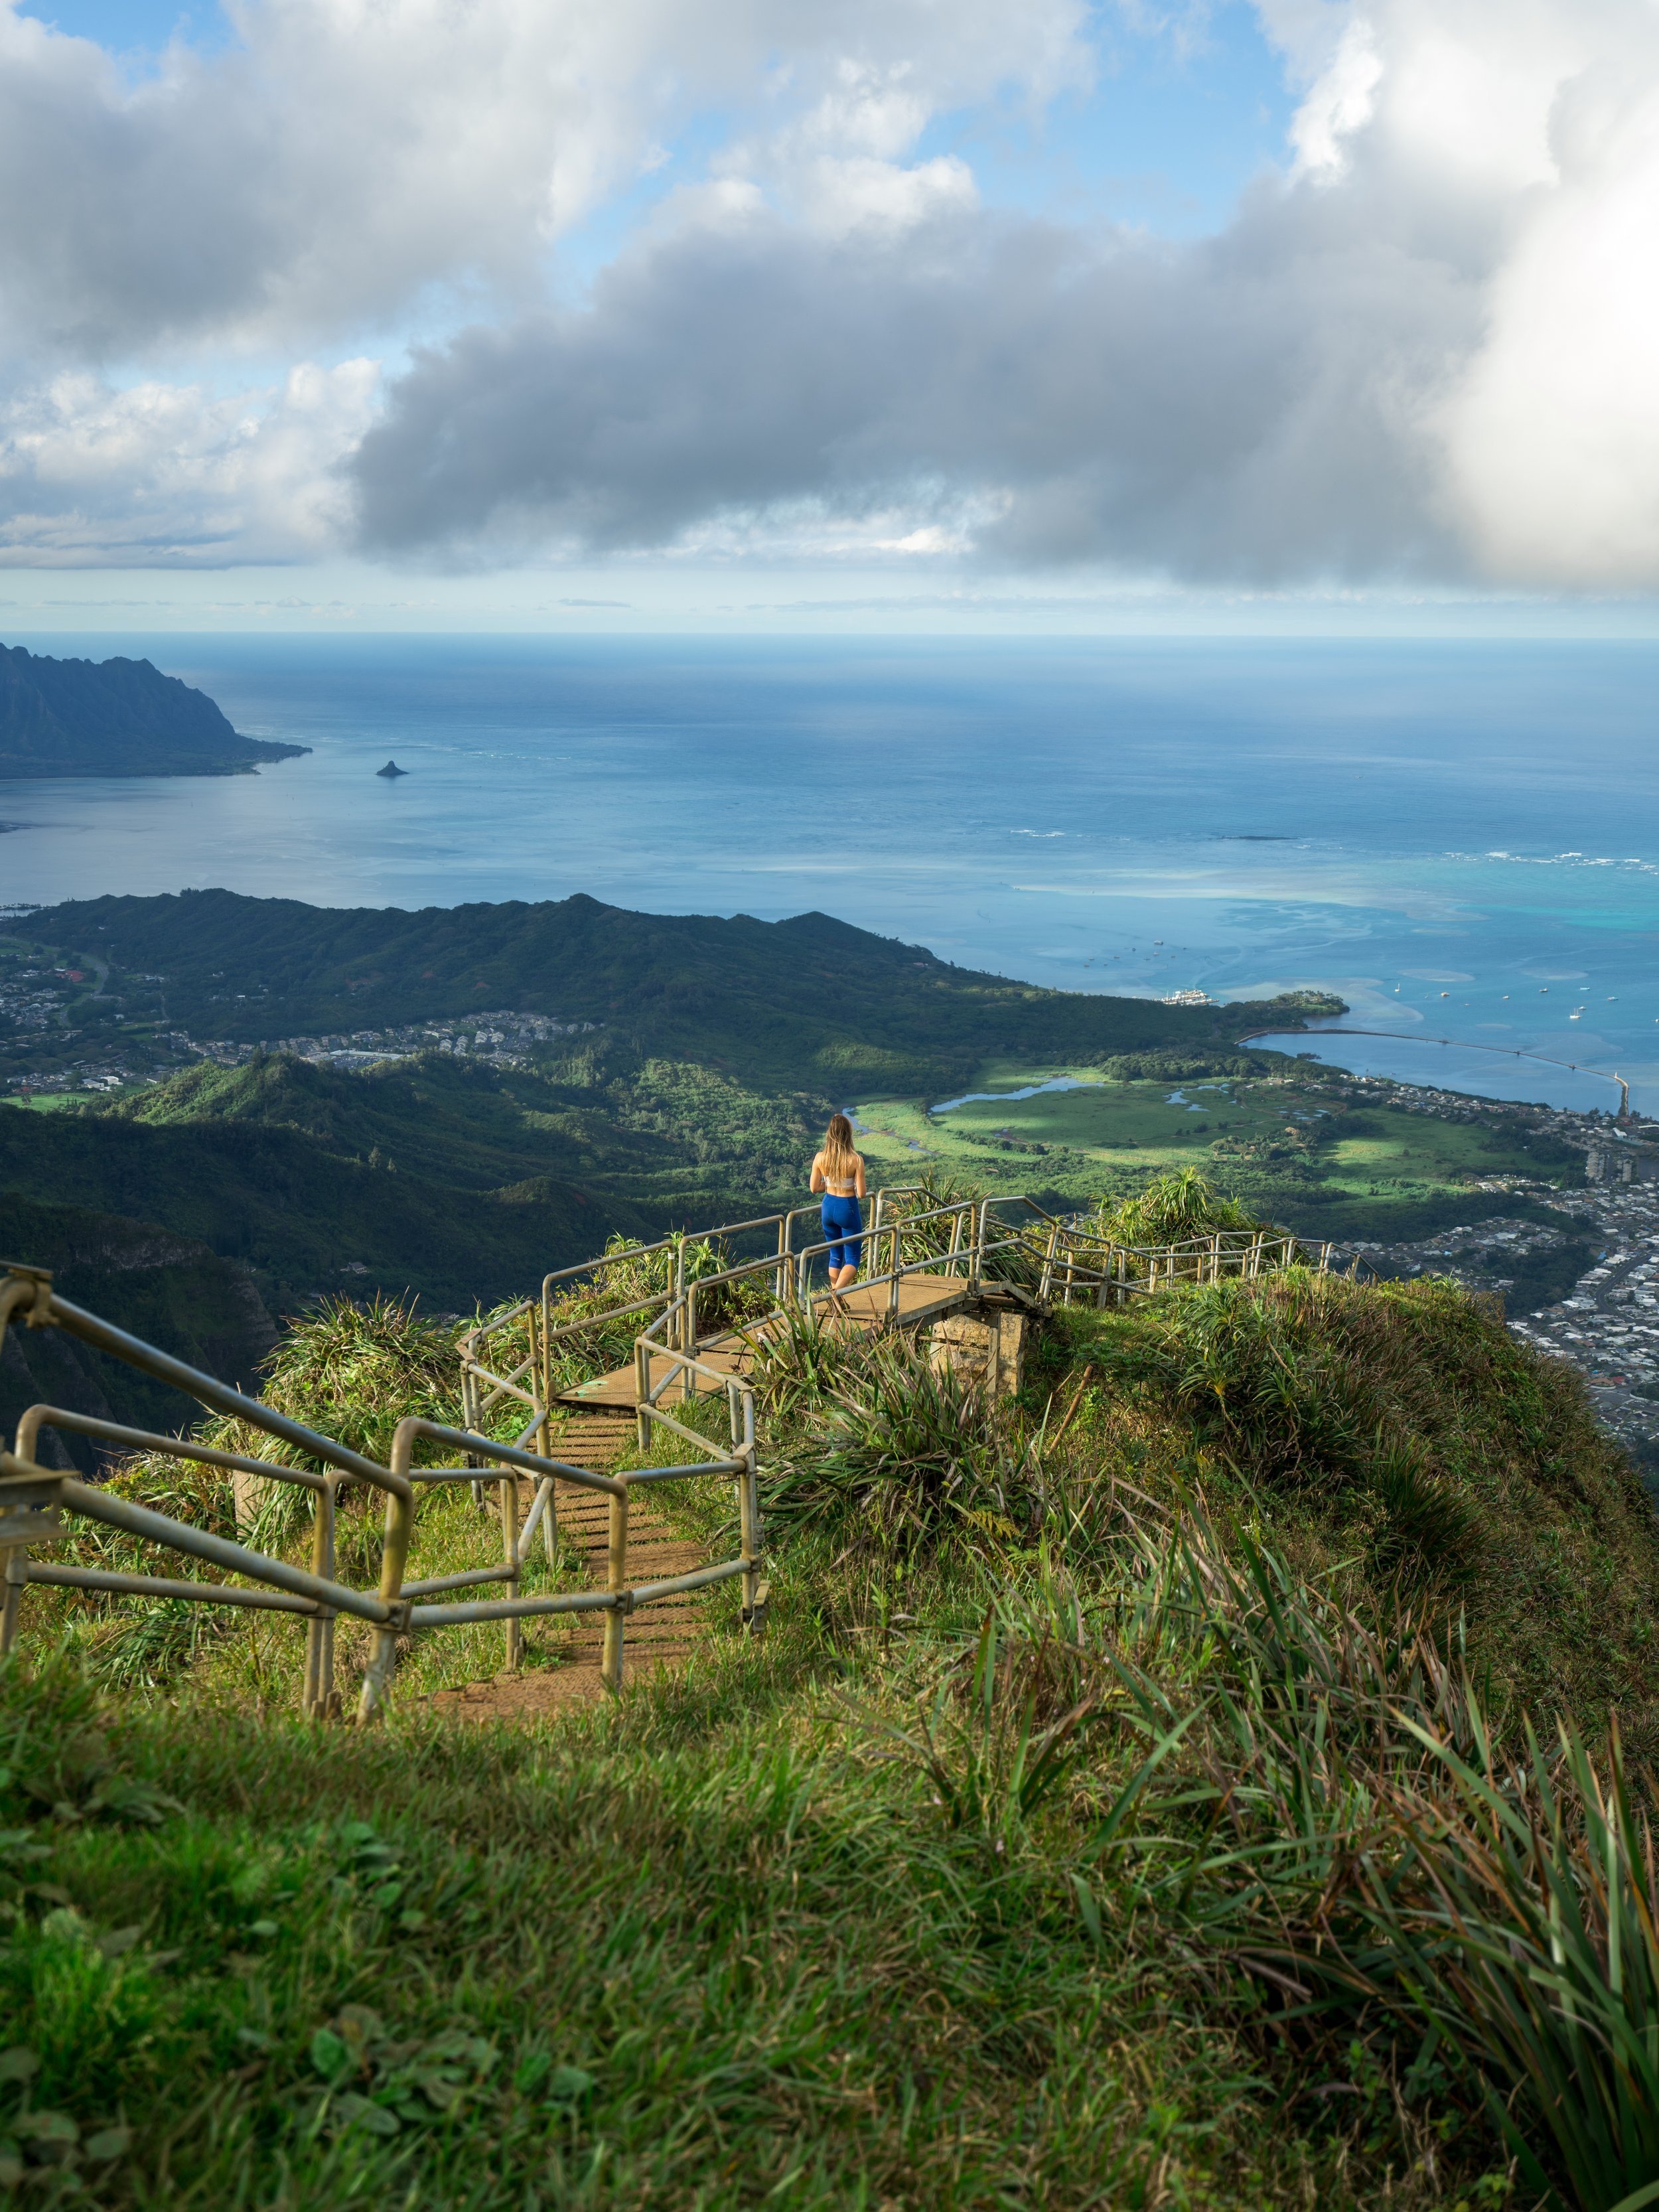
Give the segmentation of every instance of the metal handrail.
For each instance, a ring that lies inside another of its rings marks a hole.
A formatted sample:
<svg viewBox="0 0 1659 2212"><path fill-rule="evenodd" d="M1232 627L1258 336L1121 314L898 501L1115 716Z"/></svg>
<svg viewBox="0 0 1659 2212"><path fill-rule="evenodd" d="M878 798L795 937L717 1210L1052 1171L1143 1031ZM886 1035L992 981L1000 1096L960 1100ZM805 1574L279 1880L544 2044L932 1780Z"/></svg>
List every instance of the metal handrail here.
<svg viewBox="0 0 1659 2212"><path fill-rule="evenodd" d="M13 1267L0 1282L0 1352L10 1322L60 1327L324 1462L325 1474L43 1405L28 1407L19 1424L14 1452L0 1449L0 1548L6 1552L0 1651L15 1641L22 1597L29 1583L299 1614L308 1621L302 1709L316 1717L334 1711L332 1623L341 1612L365 1620L377 1632L356 1714L368 1722L385 1704L400 1636L459 1623L501 1620L506 1628L509 1665L518 1660L520 1620L531 1614L605 1610L605 1681L614 1689L623 1680L623 1620L638 1606L739 1574L744 1577L745 1622L757 1620L756 1577L761 1564L753 1394L733 1377L721 1376L731 1402L732 1452L711 1452L705 1439L652 1407L641 1417L642 1436L653 1419L691 1439L704 1454L698 1461L605 1476L528 1449L530 1439L547 1425L546 1408L531 1400L535 1418L512 1444L410 1415L398 1424L386 1468L55 1297L46 1271ZM38 1463L40 1434L61 1428L114 1444L308 1488L318 1498L310 1571ZM738 1478L743 1554L736 1560L630 1589L625 1581L629 1491L634 1484L726 1474ZM479 1465L499 1467L503 1553L501 1565L412 1583L404 1578L419 1489L459 1480L480 1484ZM555 1480L606 1494L611 1510L608 1588L525 1597L519 1579L538 1523L552 1564ZM170 1551L201 1559L259 1587L64 1565L33 1557L35 1546L60 1539L64 1510ZM379 1589L371 1594L337 1581L334 1565L336 1504L343 1483L368 1481L386 1497ZM488 1583L508 1586L507 1598L434 1606L413 1601ZM445 1443L465 1457L460 1467L416 1468L413 1454L421 1441ZM521 1530L517 1476L526 1472L538 1477L536 1498Z"/></svg>
<svg viewBox="0 0 1659 2212"><path fill-rule="evenodd" d="M15 1640L21 1595L30 1583L298 1613L308 1620L303 1709L315 1714L333 1710L332 1621L342 1612L372 1624L377 1638L357 1712L371 1719L388 1691L398 1636L465 1621L501 1620L511 1666L520 1656L520 1621L529 1614L605 1611L604 1678L613 1689L623 1682L624 1620L638 1605L742 1575L746 1624L763 1617L754 1392L740 1376L698 1358L697 1302L728 1284L775 1272L778 1314L808 1299L812 1264L843 1239L794 1246L795 1224L817 1210L804 1206L703 1232L684 1232L548 1274L540 1293L468 1331L460 1341L463 1425L456 1429L413 1415L398 1423L386 1467L224 1384L56 1295L46 1271L12 1267L0 1281L0 1352L9 1324L58 1328L284 1444L323 1468L295 1467L40 1405L25 1412L12 1453L0 1452L0 1549L6 1551L0 1650ZM987 1261L1017 1249L1030 1261L1040 1299L1123 1301L1232 1271L1252 1277L1273 1265L1332 1268L1332 1245L1306 1246L1291 1232L1221 1231L1158 1246L1128 1246L1048 1211L1024 1193L946 1202L889 1216L887 1204L927 1189L908 1184L876 1191L867 1238L889 1240L890 1267L866 1275L861 1288L889 1287L886 1324L900 1320L900 1285L915 1275L963 1268L973 1291L985 1284ZM48 1427L311 1490L318 1500L309 1571L38 1465L40 1434ZM642 1455L656 1427L697 1448L698 1460L605 1477L552 1456L551 1346L563 1337L660 1307L663 1310L635 1339L636 1426ZM628 1497L634 1484L728 1474L737 1479L740 1556L661 1583L628 1588ZM496 1469L503 1544L500 1564L410 1583L404 1577L421 1489L468 1480L481 1500L487 1468ZM643 1256L767 1228L776 1231L776 1250L686 1280L682 1265L665 1290L564 1325L551 1323L553 1285ZM524 1596L520 1573L539 1529L550 1565L556 1563L556 1483L605 1493L611 1509L606 1589ZM33 1547L56 1540L62 1508L241 1577L255 1587L66 1566L33 1559ZM349 1481L366 1482L386 1499L379 1587L371 1594L336 1579L335 1532L338 1491ZM698 1395L699 1381L727 1395L732 1448L724 1455L662 1404L677 1383L683 1405ZM505 1374L483 1365L489 1340L528 1317L530 1352ZM484 1435L480 1418L510 1396L532 1416L513 1443ZM903 1258L905 1237L945 1219L952 1223L949 1250ZM461 1465L416 1468L413 1453L421 1441L450 1445ZM414 1601L488 1584L507 1586L506 1597L434 1605ZM521 1527L518 1477L533 1475L536 1492Z"/></svg>

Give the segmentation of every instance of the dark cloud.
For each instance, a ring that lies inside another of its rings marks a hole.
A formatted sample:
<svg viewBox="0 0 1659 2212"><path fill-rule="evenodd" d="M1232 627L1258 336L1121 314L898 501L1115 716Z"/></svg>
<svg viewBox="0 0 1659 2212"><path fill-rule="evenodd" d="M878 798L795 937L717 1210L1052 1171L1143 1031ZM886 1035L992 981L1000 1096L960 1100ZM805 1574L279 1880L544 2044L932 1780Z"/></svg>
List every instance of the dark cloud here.
<svg viewBox="0 0 1659 2212"><path fill-rule="evenodd" d="M845 516L898 503L916 521L972 507L981 550L1001 562L1127 561L1219 580L1445 571L1457 558L1425 491L1431 473L1419 447L1413 404L1468 343L1479 295L1453 256L1355 232L1352 197L1263 189L1223 238L1178 250L969 213L906 232L817 238L769 219L686 233L630 254L604 276L588 307L465 332L416 358L354 462L362 544L377 551L468 547L488 557L548 542L599 550L663 546L700 525L779 514L806 501Z"/></svg>

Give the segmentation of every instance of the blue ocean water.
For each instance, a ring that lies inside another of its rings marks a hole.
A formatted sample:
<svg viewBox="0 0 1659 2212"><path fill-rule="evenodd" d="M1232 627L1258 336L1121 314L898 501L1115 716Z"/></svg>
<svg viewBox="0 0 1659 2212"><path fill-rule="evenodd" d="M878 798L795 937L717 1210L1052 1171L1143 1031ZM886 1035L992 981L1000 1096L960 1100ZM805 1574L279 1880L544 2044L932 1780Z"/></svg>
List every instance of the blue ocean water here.
<svg viewBox="0 0 1659 2212"><path fill-rule="evenodd" d="M311 744L312 755L249 778L1 784L0 897L25 901L211 884L331 904L421 905L587 893L625 907L777 916L817 907L971 965L1067 988L1161 995L1187 988L1235 997L1312 983L1340 990L1364 1027L1526 1051L1624 1073L1639 1106L1659 1111L1659 645L1615 643L398 638L76 637L19 639L38 651L142 653L211 692L241 730ZM389 755L410 773L399 781L374 775Z"/></svg>

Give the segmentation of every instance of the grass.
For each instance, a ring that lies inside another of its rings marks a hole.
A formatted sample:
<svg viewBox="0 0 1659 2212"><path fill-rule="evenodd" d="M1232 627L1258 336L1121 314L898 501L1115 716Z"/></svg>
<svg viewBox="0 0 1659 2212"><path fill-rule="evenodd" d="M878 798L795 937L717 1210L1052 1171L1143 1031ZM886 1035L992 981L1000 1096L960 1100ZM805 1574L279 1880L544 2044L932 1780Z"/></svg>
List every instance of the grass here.
<svg viewBox="0 0 1659 2212"><path fill-rule="evenodd" d="M1150 1081L1103 1079L1098 1069L1054 1066L982 1070L969 1087L1012 1090L1058 1076L1082 1080L1081 1089L966 1103L942 1114L913 1102L884 1097L859 1109L865 1149L889 1171L916 1162L919 1149L946 1172L969 1173L1000 1188L1049 1188L1092 1203L1103 1188L1126 1196L1152 1174L1199 1164L1257 1199L1277 1184L1293 1200L1312 1174L1329 1196L1380 1203L1377 1211L1496 1174L1560 1175L1571 1164L1495 1112L1492 1122L1459 1123L1384 1105L1355 1105L1339 1096L1342 1078L1301 1068L1268 1075Z"/></svg>
<svg viewBox="0 0 1659 2212"><path fill-rule="evenodd" d="M775 1554L769 1638L744 1640L721 1593L691 1662L606 1704L514 1730L444 1723L422 1692L495 1656L453 1635L416 1642L384 1727L366 1734L298 1723L294 1625L240 1624L102 1690L112 1608L81 1627L31 1595L26 1652L0 1671L0 1843L10 2050L0 2056L0 2166L29 2202L260 2207L909 2207L1563 2208L1603 2212L1659 2175L1646 2084L1655 1902L1644 1764L1658 1747L1659 1540L1644 1499L1566 1374L1510 1341L1492 1313L1444 1283L1379 1288L1294 1274L1272 1285L1185 1289L1123 1315L1064 1314L1036 1346L1021 1399L994 1405L918 1352L800 1330L760 1376ZM396 1376L412 1405L441 1402L447 1344L405 1314L336 1310L281 1348L268 1387L370 1443ZM426 1519L422 1567L490 1544L464 1492ZM177 1510L224 1514L225 1498L168 1474ZM714 1496L685 1510L712 1545L726 1506Z"/></svg>
<svg viewBox="0 0 1659 2212"><path fill-rule="evenodd" d="M1127 2201L1296 2202L1273 2184L1272 2087L1230 2037L1205 2033L1110 1970L1054 1883L1036 1864L1004 1868L980 1835L942 1824L915 1770L832 1741L826 1709L801 1697L782 1651L741 1673L712 1664L678 1686L539 1740L401 1723L367 1742L266 1723L256 1765L203 1715L137 1719L118 1734L129 1771L195 1808L143 1826L110 1816L56 1830L42 1873L70 1896L15 1935L5 1965L12 2033L40 2062L27 2086L34 2109L63 2113L86 2136L137 2123L128 2154L86 2174L96 2200L219 2203L969 2205L1036 2185L1060 2202L1121 2189ZM1304 2162L1310 2180L1339 2166L1334 2144Z"/></svg>

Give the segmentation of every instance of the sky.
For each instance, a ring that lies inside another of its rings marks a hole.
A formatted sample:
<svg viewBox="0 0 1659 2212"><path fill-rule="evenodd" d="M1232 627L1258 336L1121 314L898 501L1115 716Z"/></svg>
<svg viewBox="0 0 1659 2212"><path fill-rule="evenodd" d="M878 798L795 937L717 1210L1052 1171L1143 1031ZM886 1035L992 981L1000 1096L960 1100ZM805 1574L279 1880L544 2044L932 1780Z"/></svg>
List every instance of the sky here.
<svg viewBox="0 0 1659 2212"><path fill-rule="evenodd" d="M1659 4L1649 0L0 0L0 629L914 629L1653 635L1659 623Z"/></svg>

